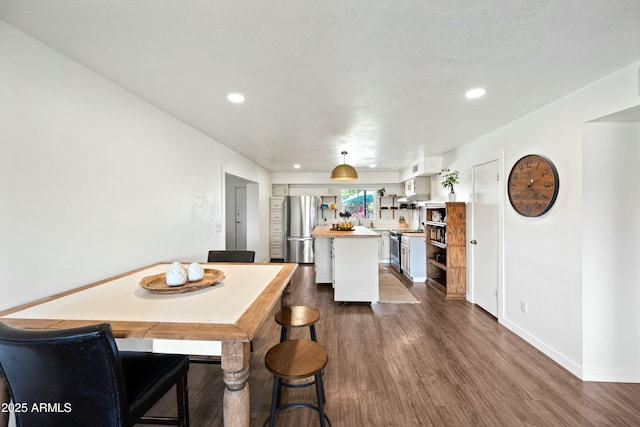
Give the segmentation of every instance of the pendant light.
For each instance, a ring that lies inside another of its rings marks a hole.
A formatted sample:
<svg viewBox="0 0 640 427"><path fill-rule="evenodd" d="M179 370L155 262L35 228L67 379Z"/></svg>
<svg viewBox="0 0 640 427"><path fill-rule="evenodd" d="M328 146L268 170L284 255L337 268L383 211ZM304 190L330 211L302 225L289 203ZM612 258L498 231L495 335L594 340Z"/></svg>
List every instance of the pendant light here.
<svg viewBox="0 0 640 427"><path fill-rule="evenodd" d="M357 180L358 176L357 171L351 166L346 163L345 157L348 153L345 151L340 152L343 156L343 164L337 166L332 170L331 177L332 180Z"/></svg>

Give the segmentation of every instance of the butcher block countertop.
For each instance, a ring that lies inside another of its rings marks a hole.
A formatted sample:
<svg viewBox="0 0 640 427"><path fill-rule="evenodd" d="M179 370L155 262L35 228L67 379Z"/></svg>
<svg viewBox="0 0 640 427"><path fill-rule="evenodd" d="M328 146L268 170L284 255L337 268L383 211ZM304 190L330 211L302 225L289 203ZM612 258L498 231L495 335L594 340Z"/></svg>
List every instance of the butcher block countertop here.
<svg viewBox="0 0 640 427"><path fill-rule="evenodd" d="M409 237L426 237L426 233L422 232L423 233L417 232L409 232L405 233L401 233Z"/></svg>
<svg viewBox="0 0 640 427"><path fill-rule="evenodd" d="M353 231L346 231L332 230L330 226L317 226L312 233L312 237L321 238L378 238L379 234L373 231L366 227L360 226L355 226Z"/></svg>

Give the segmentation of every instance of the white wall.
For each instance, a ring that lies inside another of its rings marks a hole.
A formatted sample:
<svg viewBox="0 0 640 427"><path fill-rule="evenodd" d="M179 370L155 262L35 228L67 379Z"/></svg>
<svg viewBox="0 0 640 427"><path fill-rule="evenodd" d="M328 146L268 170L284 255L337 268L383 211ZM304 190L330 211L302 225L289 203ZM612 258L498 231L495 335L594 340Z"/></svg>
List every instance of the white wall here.
<svg viewBox="0 0 640 427"><path fill-rule="evenodd" d="M260 219L260 209L255 209L253 201L260 199L260 184L249 182L247 184L247 213L246 217L247 223L247 250L252 250L256 251L256 262L268 262L270 259L270 254L269 250L264 251L260 251L261 244L260 233L261 229L268 228L268 226L262 226ZM267 234L267 239L270 237Z"/></svg>
<svg viewBox="0 0 640 427"><path fill-rule="evenodd" d="M638 187L640 180L640 123L591 123L584 126L583 164L584 180L583 198L586 208L583 215L583 262L584 378L590 380L640 381L640 214L640 203Z"/></svg>
<svg viewBox="0 0 640 427"><path fill-rule="evenodd" d="M216 232L216 224L224 224L222 171L259 183L260 189L260 248L257 259L268 258L268 209L271 190L271 173L76 63L0 21L0 268L0 309L82 285L158 261L177 260L205 261L208 249L223 248L224 230Z"/></svg>
<svg viewBox="0 0 640 427"><path fill-rule="evenodd" d="M501 207L504 217L502 246L503 250L501 294L503 307L500 322L521 336L579 377L584 377L583 368L589 360L589 369L605 369L618 373L607 378L618 381L622 376L632 381L640 371L640 357L629 363L614 357L615 363L601 353L615 350L606 347L606 343L595 340L583 349L583 328L594 326L583 318L592 312L583 313L583 299L591 300L591 289L584 287L582 247L584 236L595 230L583 230L582 215L593 207L583 201L583 190L589 194L599 193L599 189L589 190L590 181L583 179L583 173L594 173L594 167L583 171L582 158L583 144L582 123L640 104L637 63L604 78L502 127L444 156L444 167L460 170L462 182L456 191L460 201L470 201L472 166L486 161L499 158L504 166L501 180L506 194L505 177L514 163L522 156L532 153L542 154L550 158L556 166L560 177L559 195L554 207L540 218L520 217L505 200ZM599 318L610 317L613 325L628 333L637 333L633 340L625 341L617 337L615 351L628 351L637 356L640 339L636 330L625 327L615 307L608 306L597 309ZM637 203L631 197L616 200L616 209L637 215ZM610 248L615 256L634 249L627 241L619 240L620 244ZM615 165L604 163L598 172L599 176L620 173ZM609 278L604 281L612 294L617 294L622 289ZM521 313L520 301L528 302L528 314ZM592 267L609 271L609 267L601 264ZM637 299L633 306L639 307Z"/></svg>

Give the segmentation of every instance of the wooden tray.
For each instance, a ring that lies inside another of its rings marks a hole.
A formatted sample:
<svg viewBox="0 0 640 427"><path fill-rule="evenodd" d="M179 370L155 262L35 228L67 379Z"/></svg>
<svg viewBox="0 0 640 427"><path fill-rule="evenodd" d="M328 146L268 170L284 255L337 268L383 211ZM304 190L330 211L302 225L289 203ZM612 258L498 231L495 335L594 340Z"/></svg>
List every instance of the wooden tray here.
<svg viewBox="0 0 640 427"><path fill-rule="evenodd" d="M225 277L222 271L214 269L204 269L204 278L198 281L188 282L183 285L177 286L170 286L166 284L166 273L158 274L142 278L139 284L141 287L151 292L170 294L182 293L195 291L213 286L219 282Z"/></svg>

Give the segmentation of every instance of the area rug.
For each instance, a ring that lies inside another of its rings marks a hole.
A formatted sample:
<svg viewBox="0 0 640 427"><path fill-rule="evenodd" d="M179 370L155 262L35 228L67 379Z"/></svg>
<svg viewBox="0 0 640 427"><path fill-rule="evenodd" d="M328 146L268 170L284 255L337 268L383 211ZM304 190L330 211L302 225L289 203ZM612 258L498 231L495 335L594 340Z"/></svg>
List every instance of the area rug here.
<svg viewBox="0 0 640 427"><path fill-rule="evenodd" d="M388 273L384 274L379 274L379 303L398 304L415 304L420 303L403 284L392 274Z"/></svg>

